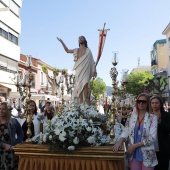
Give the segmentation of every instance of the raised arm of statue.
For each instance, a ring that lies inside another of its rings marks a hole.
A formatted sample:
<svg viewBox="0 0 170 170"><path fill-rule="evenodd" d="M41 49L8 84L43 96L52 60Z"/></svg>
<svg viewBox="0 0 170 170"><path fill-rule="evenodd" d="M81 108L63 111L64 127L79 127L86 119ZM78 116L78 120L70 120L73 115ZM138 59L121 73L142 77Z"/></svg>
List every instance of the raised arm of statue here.
<svg viewBox="0 0 170 170"><path fill-rule="evenodd" d="M67 53L74 53L74 50L72 49L68 49L64 42L63 43L62 39L57 37L58 40L62 45L64 49Z"/></svg>

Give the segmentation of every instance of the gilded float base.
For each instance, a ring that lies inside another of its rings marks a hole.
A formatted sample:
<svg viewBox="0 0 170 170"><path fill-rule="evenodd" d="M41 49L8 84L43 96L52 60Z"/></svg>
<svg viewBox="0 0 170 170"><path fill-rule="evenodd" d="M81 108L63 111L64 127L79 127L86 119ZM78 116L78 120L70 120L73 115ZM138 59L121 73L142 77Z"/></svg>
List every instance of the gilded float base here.
<svg viewBox="0 0 170 170"><path fill-rule="evenodd" d="M48 147L48 145L39 145L35 144L21 143L23 144L16 145L14 149L16 156L17 154L20 158L19 159L19 163L18 170L124 170L124 152L123 150L116 153L112 153L112 146L108 146L86 147L82 147L78 150L65 154L64 153L60 151L61 152L50 153Z"/></svg>

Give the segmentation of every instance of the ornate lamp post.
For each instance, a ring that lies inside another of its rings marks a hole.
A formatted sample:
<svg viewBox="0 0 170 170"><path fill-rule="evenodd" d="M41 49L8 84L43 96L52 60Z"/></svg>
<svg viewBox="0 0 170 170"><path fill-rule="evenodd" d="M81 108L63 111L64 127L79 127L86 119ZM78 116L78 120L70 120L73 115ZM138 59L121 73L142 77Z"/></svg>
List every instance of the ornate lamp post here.
<svg viewBox="0 0 170 170"><path fill-rule="evenodd" d="M120 116L118 117L127 118L130 114L131 116L132 104L132 100L133 100L130 95L125 95L124 92L126 85L128 82L128 78L127 76L128 70L124 71L122 82L122 87L120 88L118 87L118 83L117 79L118 73L116 67L118 63L117 54L118 53L114 53L114 57L112 62L113 66L110 71L110 77L111 75L113 89L112 94L112 102L111 107L110 122L111 126L110 127L110 144L114 144L114 139L115 135L114 128L115 120L115 116ZM127 108L127 112L128 112L126 116L124 116L119 113L119 109L125 106Z"/></svg>
<svg viewBox="0 0 170 170"><path fill-rule="evenodd" d="M30 102L31 94L31 90L32 82L34 78L34 76L31 71L32 62L31 59L32 58L31 56L27 56L27 67L28 73L24 75L25 76L21 78L20 74L19 73L13 78L11 79L14 81L18 91L20 95L20 98L18 100L18 106L16 106L16 102L13 102L12 99L8 99L8 107L11 111L12 113L12 109L15 108L17 110L18 114L17 116L15 115L11 115L14 117L24 119L22 118L26 118L27 126L28 124L27 135L27 141L30 141L31 133L31 126L33 114L30 109L28 103L29 100ZM25 109L23 113L21 108Z"/></svg>
<svg viewBox="0 0 170 170"><path fill-rule="evenodd" d="M116 67L117 63L118 65L117 57L117 53L114 53L114 57L112 62L113 66L110 71L110 77L111 75L113 89L112 94L112 100L111 109L110 124L111 124L110 129L110 144L114 144L114 140L115 134L114 130L115 118L115 114L117 110L116 107L117 109L117 102L114 100L116 100L115 95L117 95L118 91L117 90L117 82L118 84L117 79L118 73Z"/></svg>

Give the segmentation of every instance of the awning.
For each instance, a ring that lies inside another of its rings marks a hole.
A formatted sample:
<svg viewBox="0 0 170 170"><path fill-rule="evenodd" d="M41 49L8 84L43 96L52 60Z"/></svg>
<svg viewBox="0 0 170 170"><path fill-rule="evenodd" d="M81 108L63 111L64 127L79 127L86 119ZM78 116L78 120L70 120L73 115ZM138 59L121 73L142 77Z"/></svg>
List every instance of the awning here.
<svg viewBox="0 0 170 170"><path fill-rule="evenodd" d="M58 100L60 99L55 96L51 95L37 94L31 94L31 99L34 100L45 100L56 101L60 101Z"/></svg>
<svg viewBox="0 0 170 170"><path fill-rule="evenodd" d="M11 90L11 92L17 92L17 87L13 84L0 83L0 87L1 86L5 87Z"/></svg>
<svg viewBox="0 0 170 170"><path fill-rule="evenodd" d="M30 91L32 93L37 94L39 92L35 89L31 88Z"/></svg>

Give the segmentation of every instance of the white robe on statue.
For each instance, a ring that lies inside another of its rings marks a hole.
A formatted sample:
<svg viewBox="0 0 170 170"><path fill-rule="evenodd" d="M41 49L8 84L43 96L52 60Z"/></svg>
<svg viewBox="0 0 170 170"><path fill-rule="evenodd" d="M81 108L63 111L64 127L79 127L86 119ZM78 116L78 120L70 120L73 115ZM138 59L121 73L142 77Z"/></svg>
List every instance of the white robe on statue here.
<svg viewBox="0 0 170 170"><path fill-rule="evenodd" d="M75 49L74 54L73 54L75 59L75 63L73 69L74 71L75 69L75 84L73 93L72 98L74 101L78 99L80 94L82 91L86 83L88 83L88 87L90 88L90 81L92 77L92 75L95 70L95 63L90 49L88 48L87 47L85 54L77 60L77 53L78 49ZM83 100L84 101L85 101L84 97Z"/></svg>

